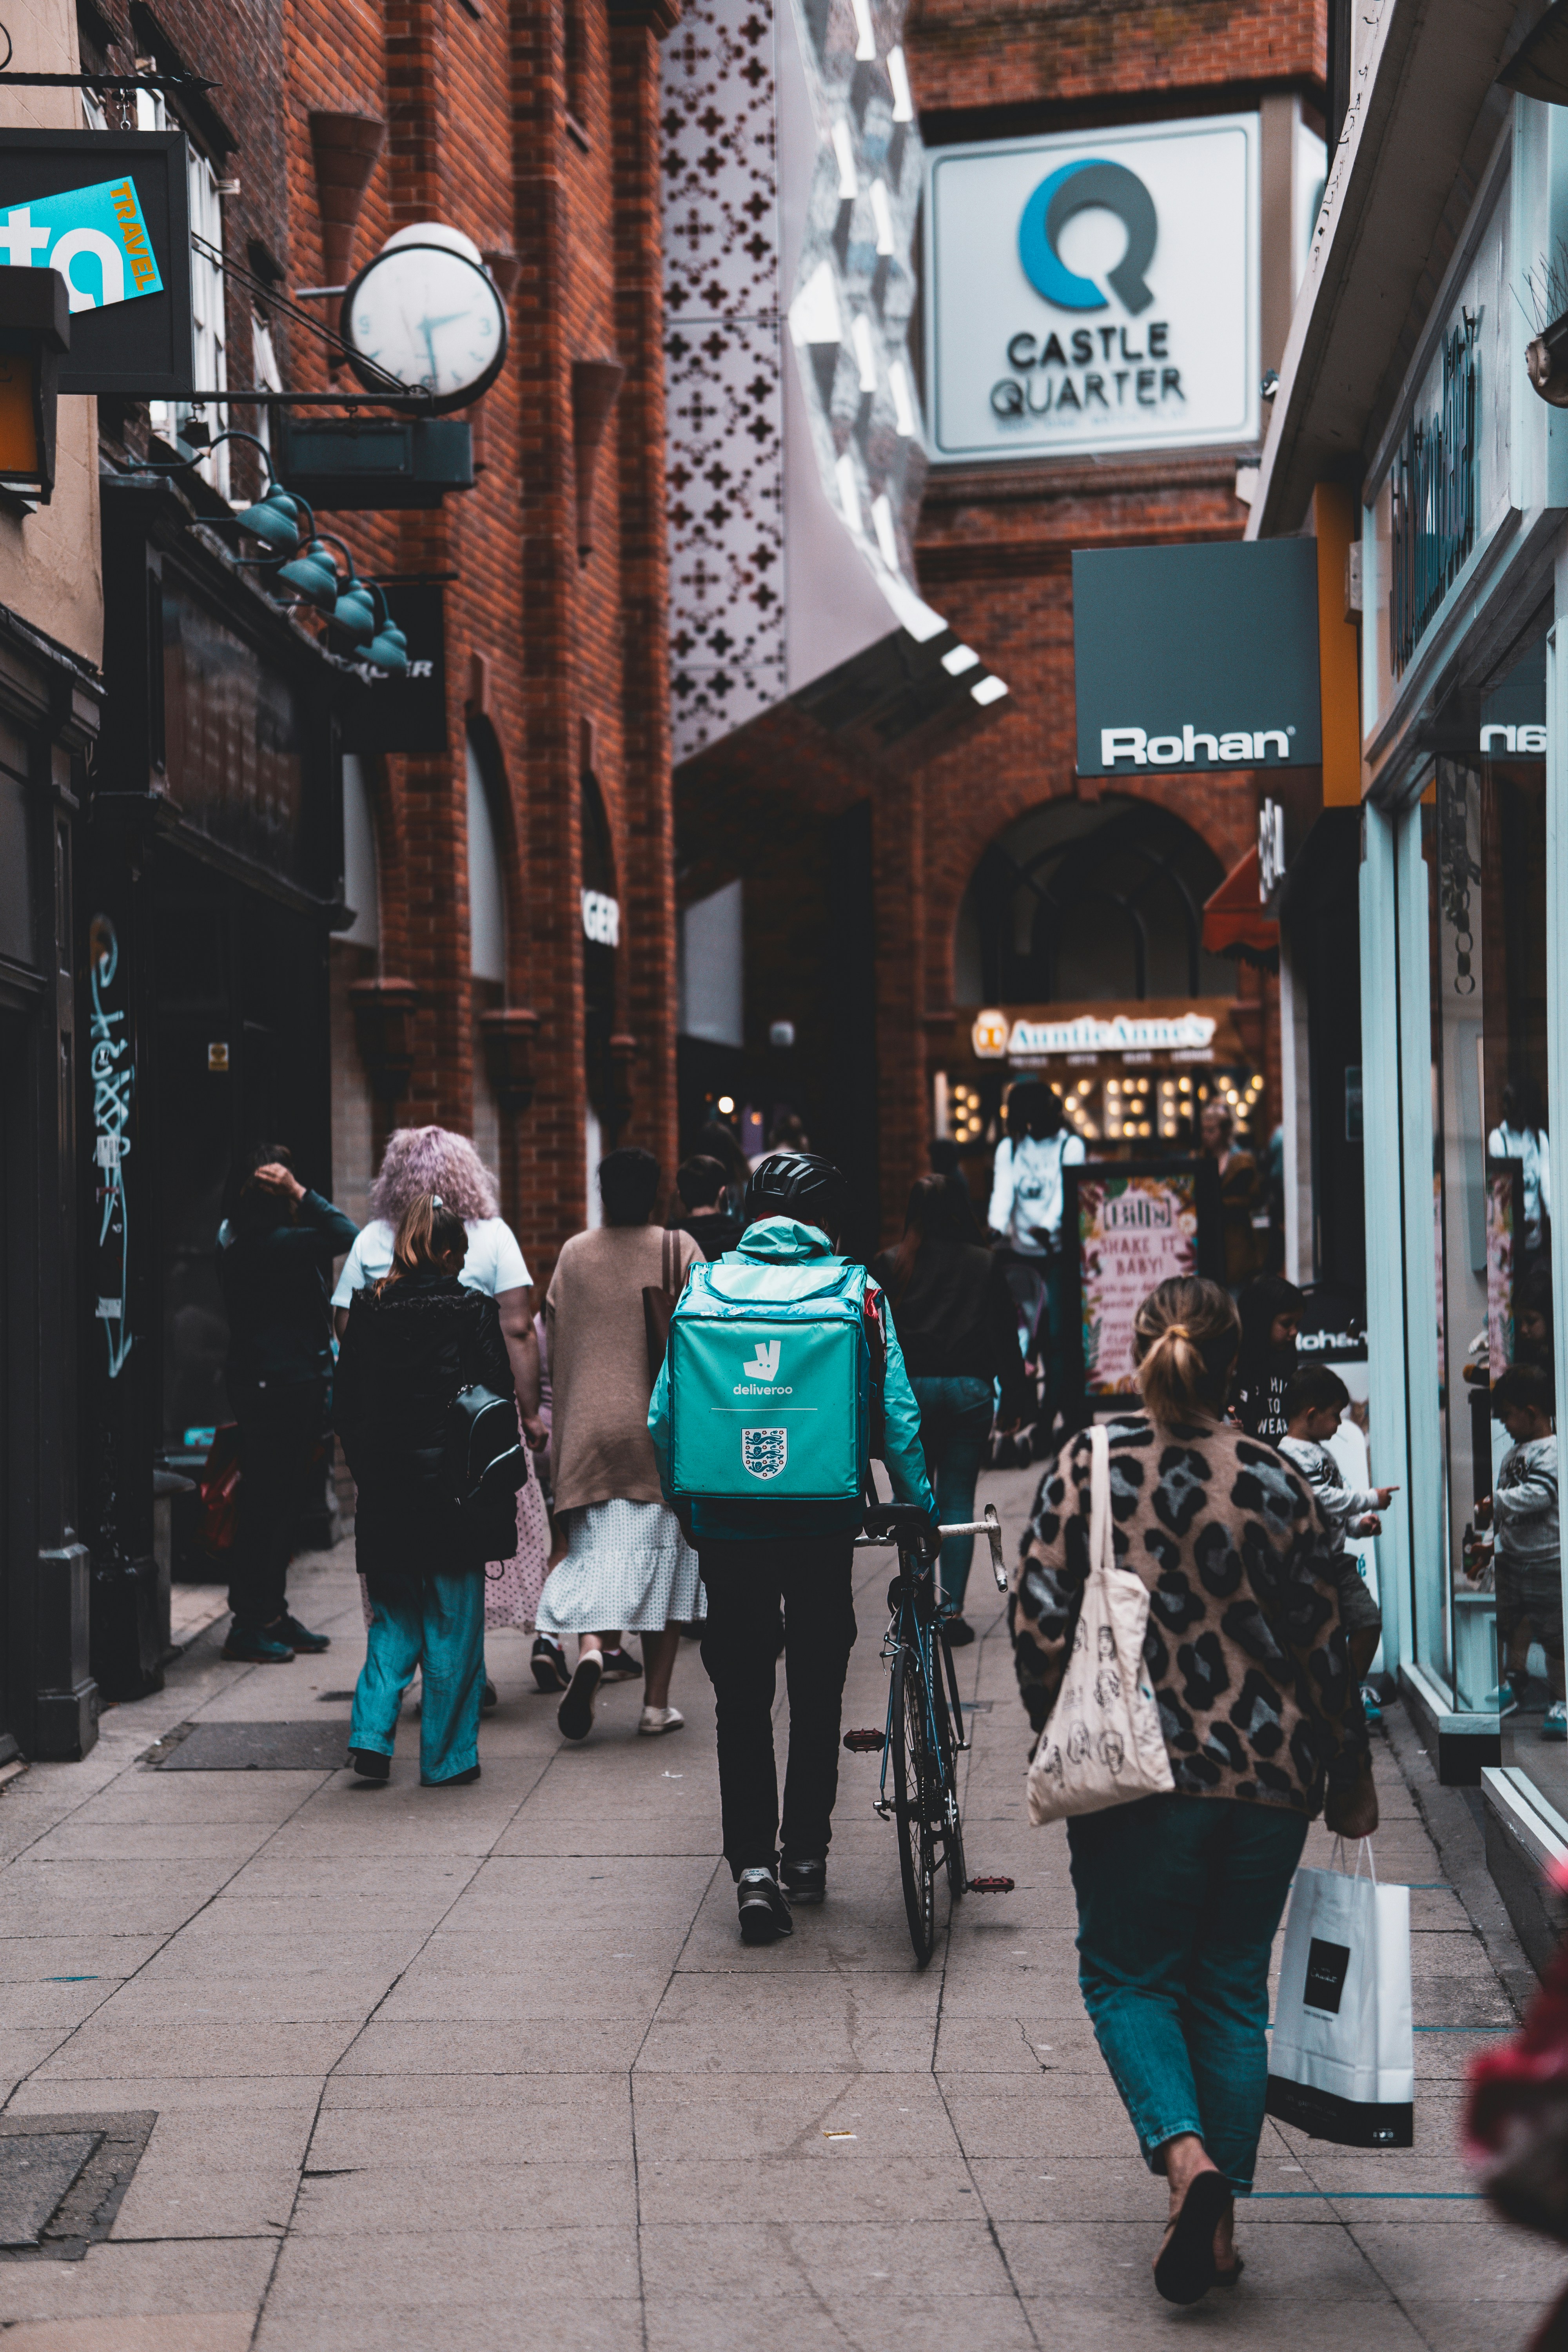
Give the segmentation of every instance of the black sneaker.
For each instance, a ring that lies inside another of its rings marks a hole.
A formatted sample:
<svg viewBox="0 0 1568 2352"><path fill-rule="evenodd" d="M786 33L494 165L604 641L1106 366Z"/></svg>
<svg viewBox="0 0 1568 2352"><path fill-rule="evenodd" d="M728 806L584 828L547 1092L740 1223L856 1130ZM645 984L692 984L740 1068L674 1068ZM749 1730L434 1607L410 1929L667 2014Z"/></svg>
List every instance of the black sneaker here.
<svg viewBox="0 0 1568 2352"><path fill-rule="evenodd" d="M571 1679L561 1646L548 1636L541 1634L536 1637L531 1656L531 1665L537 1688L544 1695L565 1690Z"/></svg>
<svg viewBox="0 0 1568 2352"><path fill-rule="evenodd" d="M481 1711L487 1713L495 1709L499 1705L499 1693L493 1682L487 1676L484 1682L481 1701Z"/></svg>
<svg viewBox="0 0 1568 2352"><path fill-rule="evenodd" d="M593 1724L595 1701L602 1675L601 1653L592 1652L581 1658L557 1712L558 1726L564 1738L579 1742L586 1738Z"/></svg>
<svg viewBox="0 0 1568 2352"><path fill-rule="evenodd" d="M974 1631L962 1614L955 1614L944 1621L944 1632L950 1647L962 1647L973 1643L976 1637Z"/></svg>
<svg viewBox="0 0 1568 2352"><path fill-rule="evenodd" d="M348 1751L348 1767L361 1781L382 1785L389 1780L391 1759L384 1753L351 1748Z"/></svg>
<svg viewBox="0 0 1568 2352"><path fill-rule="evenodd" d="M747 1946L762 1946L794 1933L790 1903L772 1872L761 1866L743 1870L738 1883L739 1916L742 1939Z"/></svg>
<svg viewBox="0 0 1568 2352"><path fill-rule="evenodd" d="M791 1905L815 1906L823 1903L826 1892L826 1858L805 1858L784 1861L779 1873L780 1882Z"/></svg>
<svg viewBox="0 0 1568 2352"><path fill-rule="evenodd" d="M292 1648L295 1652L314 1654L323 1653L330 1647L330 1636L316 1633L304 1627L297 1618L287 1613L271 1626L265 1629L269 1637L279 1640Z"/></svg>
<svg viewBox="0 0 1568 2352"><path fill-rule="evenodd" d="M296 1654L293 1647L271 1631L245 1626L236 1620L231 1625L220 1654L226 1661L264 1664L292 1663Z"/></svg>
<svg viewBox="0 0 1568 2352"><path fill-rule="evenodd" d="M608 1684L642 1678L644 1671L642 1663L620 1644L601 1651L603 1682Z"/></svg>

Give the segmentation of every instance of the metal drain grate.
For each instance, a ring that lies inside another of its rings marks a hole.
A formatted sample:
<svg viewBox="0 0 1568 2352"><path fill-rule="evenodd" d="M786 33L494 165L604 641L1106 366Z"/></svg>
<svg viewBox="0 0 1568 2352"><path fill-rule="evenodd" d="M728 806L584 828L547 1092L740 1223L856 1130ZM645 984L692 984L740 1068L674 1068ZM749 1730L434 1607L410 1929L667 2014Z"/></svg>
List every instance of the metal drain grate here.
<svg viewBox="0 0 1568 2352"><path fill-rule="evenodd" d="M155 2110L112 2115L64 2115L27 2117L0 2117L0 2262L34 2260L80 2261L91 2244L106 2241L156 2120Z"/></svg>
<svg viewBox="0 0 1568 2352"><path fill-rule="evenodd" d="M173 1745L169 1734L150 1759L156 1769L213 1771L270 1770L338 1770L346 1763L346 1731L342 1722L228 1722L197 1723L182 1730L184 1735Z"/></svg>

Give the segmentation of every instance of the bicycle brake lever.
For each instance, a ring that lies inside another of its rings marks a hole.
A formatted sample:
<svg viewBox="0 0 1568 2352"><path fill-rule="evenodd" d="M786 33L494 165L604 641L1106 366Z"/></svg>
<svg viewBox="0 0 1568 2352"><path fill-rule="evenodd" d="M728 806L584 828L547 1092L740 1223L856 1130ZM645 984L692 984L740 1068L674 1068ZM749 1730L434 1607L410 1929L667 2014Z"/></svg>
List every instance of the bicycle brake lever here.
<svg viewBox="0 0 1568 2352"><path fill-rule="evenodd" d="M994 1576L998 1591L1005 1593L1008 1588L1008 1578L1002 1548L1002 1536L999 1519L994 1505L987 1502L984 1515Z"/></svg>

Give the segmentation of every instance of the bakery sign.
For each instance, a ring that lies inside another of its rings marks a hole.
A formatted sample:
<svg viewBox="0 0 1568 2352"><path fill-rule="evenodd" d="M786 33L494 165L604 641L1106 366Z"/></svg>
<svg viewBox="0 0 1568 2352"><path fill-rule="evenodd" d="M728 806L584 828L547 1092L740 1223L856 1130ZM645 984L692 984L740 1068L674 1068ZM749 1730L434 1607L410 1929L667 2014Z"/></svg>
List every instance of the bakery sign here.
<svg viewBox="0 0 1568 2352"><path fill-rule="evenodd" d="M1180 1058L1184 1055L1205 1061L1211 1059L1218 1022L1209 1014L1189 1012L1175 1015L1116 1013L1106 1019L1086 1013L1061 1020L1018 1017L1010 1022L999 1012L984 1011L976 1017L972 1029L972 1043L977 1058L1019 1060L1106 1053L1121 1055L1156 1052Z"/></svg>
<svg viewBox="0 0 1568 2352"><path fill-rule="evenodd" d="M1258 248L1260 214L1258 115L1241 114L942 148L928 155L924 207L927 359L932 456L941 462L1252 441L1259 432Z"/></svg>

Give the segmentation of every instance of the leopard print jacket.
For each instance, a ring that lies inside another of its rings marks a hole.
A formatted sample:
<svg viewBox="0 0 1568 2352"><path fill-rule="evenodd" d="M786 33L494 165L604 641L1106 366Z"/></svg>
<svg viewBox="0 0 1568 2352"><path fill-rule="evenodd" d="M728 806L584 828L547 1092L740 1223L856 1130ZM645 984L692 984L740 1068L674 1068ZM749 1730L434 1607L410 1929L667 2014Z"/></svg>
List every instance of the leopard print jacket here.
<svg viewBox="0 0 1568 2352"><path fill-rule="evenodd" d="M1364 1717L1341 1622L1335 1552L1304 1480L1268 1445L1235 1427L1206 1423L1160 1429L1142 1414L1109 1425L1112 1536L1118 1563L1134 1568L1152 1591L1144 1653L1178 1793L1258 1801L1316 1815L1328 1785L1352 1786L1369 1758ZM1090 1447L1083 1433L1043 1473L1013 1586L1009 1621L1022 1698L1037 1734L1045 1724L1060 1683L1089 1565Z"/></svg>

